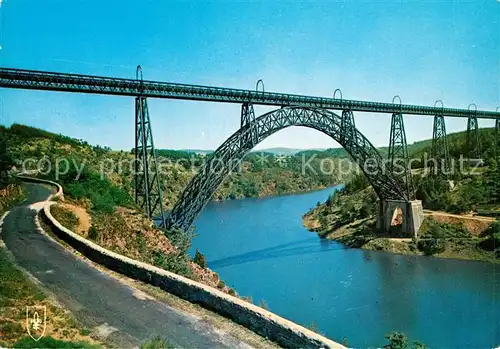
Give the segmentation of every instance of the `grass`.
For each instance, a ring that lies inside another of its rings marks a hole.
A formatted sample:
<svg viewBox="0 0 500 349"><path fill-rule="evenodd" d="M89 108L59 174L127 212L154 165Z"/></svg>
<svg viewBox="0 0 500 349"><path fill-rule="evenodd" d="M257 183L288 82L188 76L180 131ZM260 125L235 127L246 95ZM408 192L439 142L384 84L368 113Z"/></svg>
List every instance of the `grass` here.
<svg viewBox="0 0 500 349"><path fill-rule="evenodd" d="M92 344L82 341L75 342L73 341L65 341L56 339L52 337L48 336L49 337L42 337L39 341L35 341L30 337L24 337L14 343L13 347L16 348L76 348L87 349L102 348L101 345Z"/></svg>
<svg viewBox="0 0 500 349"><path fill-rule="evenodd" d="M46 293L23 271L15 265L9 252L4 248L0 246L0 347L33 348L31 347L62 348L78 347L83 348L97 348L98 346L84 342L73 342L72 340L79 337L81 331L71 316L63 309L53 304L48 298ZM45 337L35 343L27 334L25 327L26 307L35 305L46 306L47 312L47 330L55 337ZM0 215L23 201L26 196L19 185L13 183L3 190L0 199Z"/></svg>
<svg viewBox="0 0 500 349"><path fill-rule="evenodd" d="M74 231L77 226L79 221L77 217L69 210L62 207L58 205L52 205L50 209L50 211L54 218L59 222L65 227L73 231Z"/></svg>
<svg viewBox="0 0 500 349"><path fill-rule="evenodd" d="M163 339L159 336L158 336L141 345L140 349L172 349L176 347Z"/></svg>
<svg viewBox="0 0 500 349"><path fill-rule="evenodd" d="M26 198L26 193L22 189L22 187L18 184L12 183L14 184L10 184L5 188L0 190L0 217L7 211L24 201Z"/></svg>
<svg viewBox="0 0 500 349"><path fill-rule="evenodd" d="M26 307L35 305L42 306L46 306L47 312L47 326L48 334L52 335L58 339L47 337L43 338L49 342L38 341L36 345L40 347L57 348L55 347L67 348L76 346L64 346L61 344L66 342L76 344L70 341L80 337L82 330L70 315L63 309L53 304L48 298L45 292L19 268L13 263L9 254L4 248L0 248L0 289L0 346L11 346L24 348L29 347L34 347L30 337L26 337L25 321L26 311ZM87 346L77 345L77 347L92 348L97 347L87 343L82 343Z"/></svg>

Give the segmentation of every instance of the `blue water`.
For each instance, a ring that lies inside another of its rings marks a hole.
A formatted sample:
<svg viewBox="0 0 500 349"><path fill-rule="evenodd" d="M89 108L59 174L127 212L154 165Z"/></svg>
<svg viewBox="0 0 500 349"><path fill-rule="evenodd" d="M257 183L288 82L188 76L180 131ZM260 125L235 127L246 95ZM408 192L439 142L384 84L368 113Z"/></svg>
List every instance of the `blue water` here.
<svg viewBox="0 0 500 349"><path fill-rule="evenodd" d="M346 337L350 347L381 346L386 343L384 335L394 330L403 332L412 340L419 340L433 348L491 348L500 344L500 305L496 298L500 288L500 271L496 264L401 255L345 248L339 243L321 240L302 226L301 215L320 201L324 201L333 188L305 194L258 199L249 199L208 204L195 223L198 236L193 241L192 251L198 248L206 255L209 267L215 271L241 295L251 297L256 304L265 299L271 311L305 326L313 324L324 334L337 342Z"/></svg>

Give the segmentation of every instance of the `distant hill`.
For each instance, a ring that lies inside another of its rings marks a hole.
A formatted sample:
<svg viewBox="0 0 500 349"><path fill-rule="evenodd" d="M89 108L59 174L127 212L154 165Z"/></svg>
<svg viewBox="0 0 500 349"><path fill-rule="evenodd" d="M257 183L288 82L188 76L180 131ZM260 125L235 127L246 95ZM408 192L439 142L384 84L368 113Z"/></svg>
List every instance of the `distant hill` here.
<svg viewBox="0 0 500 349"><path fill-rule="evenodd" d="M199 155L205 155L210 154L214 152L214 150L194 149L180 149L177 151L191 153L195 153ZM171 150L169 149L164 149L167 150Z"/></svg>
<svg viewBox="0 0 500 349"><path fill-rule="evenodd" d="M321 149L322 148L301 149L295 148L277 147L275 148L256 149L251 152L263 152L270 153L278 155L294 155L300 152L308 150L314 150L318 151L325 150L325 148Z"/></svg>
<svg viewBox="0 0 500 349"><path fill-rule="evenodd" d="M294 148L278 147L274 147L276 148L255 149L251 152L257 153L261 153L261 152L274 154L275 155L294 155L300 152L307 151L323 151L327 148L320 148L302 149ZM214 152L214 150L198 149L180 149L179 151L190 153L202 154L206 155Z"/></svg>

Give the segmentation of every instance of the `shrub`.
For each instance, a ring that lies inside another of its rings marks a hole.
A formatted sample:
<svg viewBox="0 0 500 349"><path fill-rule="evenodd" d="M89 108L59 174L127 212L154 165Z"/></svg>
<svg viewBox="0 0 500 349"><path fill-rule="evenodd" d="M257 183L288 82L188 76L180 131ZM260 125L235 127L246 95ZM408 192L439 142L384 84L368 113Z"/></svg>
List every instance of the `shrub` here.
<svg viewBox="0 0 500 349"><path fill-rule="evenodd" d="M187 255L183 253L174 253L166 254L160 251L153 251L151 254L153 260L153 264L165 270L193 279L193 273L188 264L189 260Z"/></svg>
<svg viewBox="0 0 500 349"><path fill-rule="evenodd" d="M174 346L159 336L157 336L152 339L141 345L140 349L166 349L175 348L175 346Z"/></svg>
<svg viewBox="0 0 500 349"><path fill-rule="evenodd" d="M485 250L490 251L494 251L500 248L500 222L497 221L492 224L482 235L486 237L487 237L487 239L481 242L480 241L479 247Z"/></svg>
<svg viewBox="0 0 500 349"><path fill-rule="evenodd" d="M99 233L95 227L93 226L92 225L89 229L88 236L89 239L94 241L98 241L97 240L99 236Z"/></svg>
<svg viewBox="0 0 500 349"><path fill-rule="evenodd" d="M225 287L225 282L221 280L220 279L217 285L217 288L222 289Z"/></svg>
<svg viewBox="0 0 500 349"><path fill-rule="evenodd" d="M426 221L422 231L424 237L439 238L466 238L471 237L471 234L463 224L456 224L442 223L438 222L431 218L426 220Z"/></svg>
<svg viewBox="0 0 500 349"><path fill-rule="evenodd" d="M385 338L390 342L382 347L385 349L405 349L409 348L407 336L403 333L399 332L391 332L391 333L385 336ZM413 344L413 348L416 349L423 349L427 348L426 345L418 341L414 341Z"/></svg>
<svg viewBox="0 0 500 349"><path fill-rule="evenodd" d="M205 269L207 266L207 264L205 256L204 256L197 248L196 251L193 261L195 263L201 267Z"/></svg>
<svg viewBox="0 0 500 349"><path fill-rule="evenodd" d="M0 190L6 187L8 183L8 172L14 164L12 157L8 150L7 139L0 133Z"/></svg>
<svg viewBox="0 0 500 349"><path fill-rule="evenodd" d="M417 244L418 249L424 253L426 255L432 255L440 253L444 251L446 247L446 245L444 241L439 239L429 238L431 239L427 239L419 240Z"/></svg>
<svg viewBox="0 0 500 349"><path fill-rule="evenodd" d="M404 334L400 332L391 332L391 333L385 336L385 337L389 342L389 344L384 345L383 349L404 349L408 348L408 339L405 334Z"/></svg>
<svg viewBox="0 0 500 349"><path fill-rule="evenodd" d="M85 167L81 173L77 172L76 166L71 166L66 174L58 176L58 180L63 187L66 194L75 199L88 198L92 204L92 209L98 212L112 213L116 206L133 207L134 203L130 195L123 189L113 184L106 178L101 178L100 174L92 171ZM51 179L55 181L55 169L47 176ZM70 163L81 163L76 159L69 159Z"/></svg>
<svg viewBox="0 0 500 349"><path fill-rule="evenodd" d="M53 205L51 208L51 212L55 219L60 222L63 226L72 231L74 231L79 221L78 217L76 217L73 213L73 212L58 205Z"/></svg>

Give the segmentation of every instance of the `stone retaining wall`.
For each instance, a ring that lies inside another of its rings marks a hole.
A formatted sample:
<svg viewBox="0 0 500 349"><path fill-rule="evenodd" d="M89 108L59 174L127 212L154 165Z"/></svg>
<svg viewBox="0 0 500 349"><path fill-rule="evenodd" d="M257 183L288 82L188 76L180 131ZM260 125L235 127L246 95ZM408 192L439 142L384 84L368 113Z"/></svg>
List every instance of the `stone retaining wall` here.
<svg viewBox="0 0 500 349"><path fill-rule="evenodd" d="M137 280L145 282L160 288L179 297L202 306L224 316L264 337L269 339L286 348L345 348L345 347L292 322L254 305L205 285L145 263L140 262L105 249L62 226L51 214L50 207L54 202L47 201L42 211L43 219L54 228L54 234L91 260L112 270ZM62 189L57 195L62 195ZM57 183L49 182L60 187Z"/></svg>

